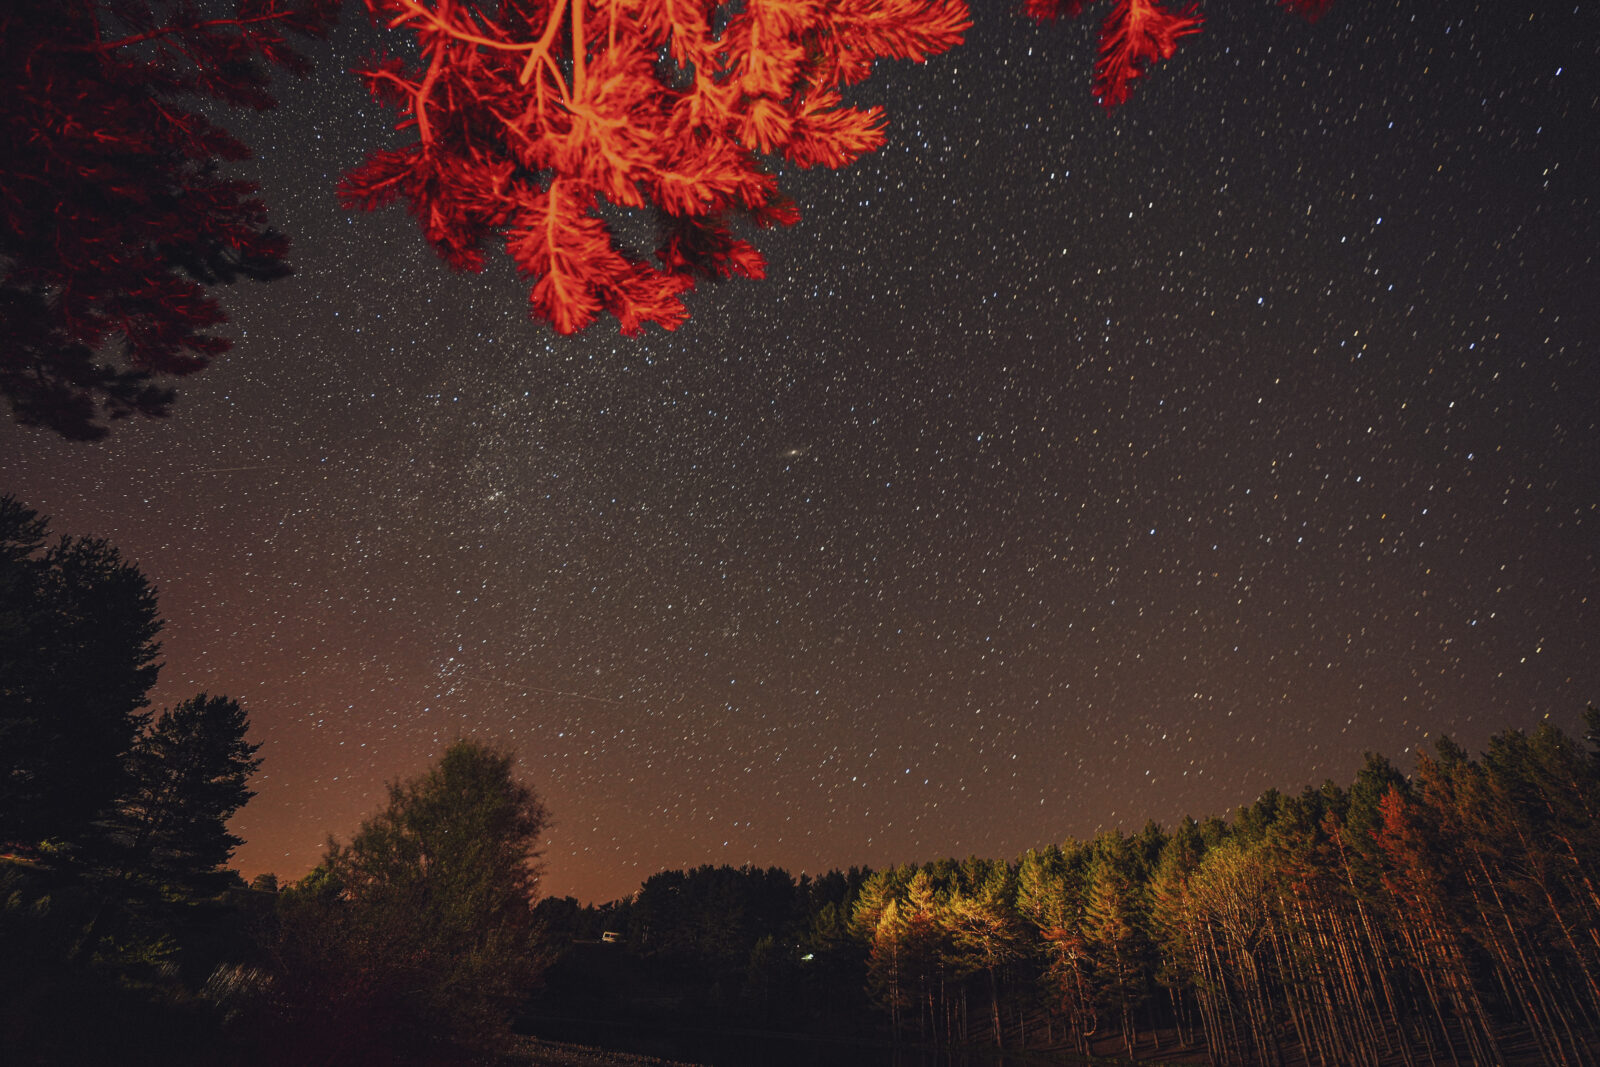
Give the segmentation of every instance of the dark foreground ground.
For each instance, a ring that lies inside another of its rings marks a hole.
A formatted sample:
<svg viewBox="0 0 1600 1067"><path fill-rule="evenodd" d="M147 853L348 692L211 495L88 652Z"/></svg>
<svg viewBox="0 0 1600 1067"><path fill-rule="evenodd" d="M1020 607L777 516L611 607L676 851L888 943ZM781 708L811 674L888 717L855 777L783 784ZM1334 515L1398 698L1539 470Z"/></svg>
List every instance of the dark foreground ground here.
<svg viewBox="0 0 1600 1067"><path fill-rule="evenodd" d="M722 1047L707 1060L672 1059L534 1037L521 1037L515 1050L502 1061L502 1067L733 1067L790 1067L795 1064L855 1067L1063 1067L1067 1065L1102 1067L1166 1065L1190 1066L1210 1062L1202 1051L1143 1048L1132 1061L1124 1056L1120 1044L1109 1040L1096 1047L1093 1059L1085 1059L1066 1049L998 1050L975 1048L957 1050L902 1046L894 1049L863 1046L850 1042L832 1044L798 1035L772 1034L766 1047L749 1031L736 1053Z"/></svg>
<svg viewBox="0 0 1600 1067"><path fill-rule="evenodd" d="M783 1067L796 1062L832 1067L871 1060L895 1067L1034 1067L1074 1065L1085 1067L1150 1067L1169 1064L1173 1067L1197 1067L1211 1062L1203 1050L1174 1048L1169 1034L1164 1048L1156 1049L1153 1042L1141 1046L1130 1060L1118 1042L1110 1038L1095 1045L1093 1059L1086 1060L1065 1049L1008 1050L1003 1053L985 1049L943 1050L903 1047L878 1058L858 1057L859 1048L846 1051L813 1045L801 1059L796 1059L792 1050L784 1051L781 1041L773 1050L776 1059L757 1051L735 1061L716 1056L713 1063L668 1059L533 1037L519 1037L516 1050L502 1062L502 1067L718 1067L735 1062L741 1067ZM1503 1067L1536 1067L1543 1062L1531 1040L1503 1046ZM1292 1057L1285 1060L1285 1067L1307 1067L1304 1058ZM1398 1054L1391 1062L1399 1067L1406 1059Z"/></svg>
<svg viewBox="0 0 1600 1067"><path fill-rule="evenodd" d="M598 1048L553 1041L531 1037L520 1037L508 1062L516 1067L695 1067L695 1065Z"/></svg>

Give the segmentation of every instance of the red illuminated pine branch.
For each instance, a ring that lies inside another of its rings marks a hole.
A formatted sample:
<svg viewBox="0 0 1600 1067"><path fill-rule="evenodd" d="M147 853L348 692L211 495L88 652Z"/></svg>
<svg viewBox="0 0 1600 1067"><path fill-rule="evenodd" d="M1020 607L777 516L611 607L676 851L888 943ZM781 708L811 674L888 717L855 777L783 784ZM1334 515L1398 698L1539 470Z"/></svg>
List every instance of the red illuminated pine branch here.
<svg viewBox="0 0 1600 1067"><path fill-rule="evenodd" d="M865 79L877 59L922 60L959 44L969 23L964 0L363 0L376 19L414 35L416 59L382 58L362 72L373 97L401 111L412 143L374 152L340 184L345 203L370 210L404 199L438 254L459 269L480 269L485 241L499 238L532 284L532 313L571 333L611 313L630 334L651 321L670 329L684 319L683 295L700 279L764 276L765 264L748 231L797 222L798 210L777 186L778 165L843 167L884 143L882 109L847 106L840 89ZM195 95L257 109L272 106L268 68L306 69L289 36L324 32L343 0L234 0L230 17L192 0L12 0L0 6L0 141L9 153L0 174L0 386L19 420L86 440L105 433L101 418L167 412L173 394L156 379L196 371L230 344L214 330L225 319L209 287L241 277L267 280L288 273L286 239L271 230L252 186L220 177L218 162L247 158L248 148L192 108ZM1127 99L1130 84L1200 26L1195 10L1169 11L1156 0L1113 0L1102 34L1094 91L1109 109ZM656 231L642 252L625 247L609 227L620 211L640 214ZM1022 0L1036 20L1078 15L1085 0ZM1314 20L1330 0L1278 0L1282 6Z"/></svg>
<svg viewBox="0 0 1600 1067"><path fill-rule="evenodd" d="M609 312L629 334L650 322L672 329L687 315L681 297L700 278L761 277L766 267L760 253L734 230L741 219L758 227L793 224L799 214L781 193L766 157L779 156L796 166L844 166L884 143L882 110L847 106L837 90L866 76L876 58L924 59L958 44L968 23L963 0L501 0L493 9L462 0L365 0L374 17L415 34L421 56L414 64L388 58L362 71L375 98L401 110L417 140L405 148L374 153L340 184L347 205L371 209L404 197L433 247L456 268L479 269L483 241L500 233L519 268L532 279L531 312L568 334ZM649 212L658 231L652 256L623 249L603 216L618 208Z"/></svg>
<svg viewBox="0 0 1600 1067"><path fill-rule="evenodd" d="M1112 0L1111 9L1102 23L1093 92L1102 105L1109 110L1128 101L1131 83L1145 74L1150 64L1170 58L1175 53L1178 38L1200 31L1202 19L1195 4L1176 12L1166 9L1156 0ZM1040 22L1080 16L1087 0L1023 0L1023 14ZM1281 6L1313 22L1331 5L1331 0L1278 0Z"/></svg>
<svg viewBox="0 0 1600 1067"><path fill-rule="evenodd" d="M1198 32L1201 22L1193 5L1177 13L1164 9L1154 0L1118 0L1102 26L1099 57L1095 71L1095 94L1107 110L1127 101L1130 82L1143 75L1147 64L1170 58L1174 54L1178 37Z"/></svg>
<svg viewBox="0 0 1600 1067"><path fill-rule="evenodd" d="M1051 21L1061 18L1075 18L1081 14L1086 0L1023 0L1023 15L1040 22Z"/></svg>

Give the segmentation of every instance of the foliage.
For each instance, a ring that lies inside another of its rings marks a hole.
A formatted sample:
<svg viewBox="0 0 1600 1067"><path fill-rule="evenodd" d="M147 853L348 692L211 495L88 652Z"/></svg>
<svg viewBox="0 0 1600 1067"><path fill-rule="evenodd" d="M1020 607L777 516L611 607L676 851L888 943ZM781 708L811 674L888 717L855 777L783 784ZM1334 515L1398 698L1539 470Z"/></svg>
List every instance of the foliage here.
<svg viewBox="0 0 1600 1067"><path fill-rule="evenodd" d="M1163 1031L1221 1063L1377 1064L1403 1060L1592 1064L1600 1033L1600 900L1591 872L1600 858L1600 714L1591 710L1588 750L1550 725L1498 735L1478 762L1445 738L1408 780L1380 756L1370 756L1348 792L1330 784L1289 796L1270 790L1225 822L1184 820L1170 836L1153 825L1130 837L1117 833L1029 852L1014 865L949 860L879 872L864 884L854 911L854 930L869 951L868 988L895 1031L938 1044L1068 1045L1080 1054L1159 1052ZM988 1006L988 1034L969 1024L978 1004Z"/></svg>
<svg viewBox="0 0 1600 1067"><path fill-rule="evenodd" d="M844 91L868 76L878 58L923 60L959 44L969 23L965 0L496 0L363 0L374 19L415 35L401 56L380 57L361 71L374 98L401 111L415 142L374 152L339 185L346 204L371 210L404 198L437 253L457 269L480 269L483 243L495 235L532 283L531 314L570 334L609 312L628 334L651 322L672 329L687 316L682 297L701 279L764 276L766 261L742 231L796 223L799 211L777 186L782 165L842 167L884 143L883 110L846 105ZM269 280L288 274L286 239L270 228L253 184L223 177L220 164L248 158L250 149L203 114L195 98L256 109L272 107L271 69L308 70L290 38L325 36L343 0L237 0L226 18L188 0L14 0L0 15L0 130L10 151L0 179L0 321L8 340L0 355L0 387L18 420L82 441L105 436L107 420L168 414L175 392L158 379L197 372L230 347L213 287L240 279ZM1172 13L1155 0L1113 0L1102 30L1094 91L1108 109L1127 100L1131 83L1201 25L1193 7ZM1083 0L1025 0L1024 11L1040 21L1080 13ZM1281 0L1284 6L1315 19L1329 0Z"/></svg>
<svg viewBox="0 0 1600 1067"><path fill-rule="evenodd" d="M243 1061L226 1046L228 1014L239 1010L239 990L230 998L210 979L250 970L249 915L226 894L204 899L180 898L143 891L141 884L78 868L0 860L0 1033L7 1063L93 1065L176 1065Z"/></svg>
<svg viewBox="0 0 1600 1067"><path fill-rule="evenodd" d="M417 140L402 148L377 151L346 177L340 191L348 204L371 209L404 197L438 254L460 270L482 267L481 242L498 231L521 271L537 279L531 293L532 313L570 334L609 311L630 334L649 321L672 329L686 316L681 297L698 278L762 277L765 260L731 228L738 219L762 227L793 224L799 216L760 157L772 153L798 167L845 165L884 142L882 109L845 106L840 89L865 78L877 57L923 60L958 43L968 22L962 0L758 0L737 4L714 0L503 0L493 15L458 0L366 0L374 18L414 31L420 54L415 65L392 57L362 71L376 99L405 111ZM603 217L611 209L648 209L657 227L653 256L625 250Z"/></svg>
<svg viewBox="0 0 1600 1067"><path fill-rule="evenodd" d="M727 974L743 967L759 939L770 933L791 942L796 935L797 885L787 873L778 869L715 867L708 865L689 871L663 871L644 881L628 913L629 937L641 955L662 959L676 966L693 965L699 975Z"/></svg>
<svg viewBox="0 0 1600 1067"><path fill-rule="evenodd" d="M493 1044L505 1037L511 1007L534 985L544 964L533 908L538 882L537 848L548 817L535 792L514 778L512 754L471 741L456 741L426 775L390 786L387 807L365 822L347 846L331 841L320 866L281 898L280 985L289 1010L301 1023L321 1019L319 1033L373 1056L377 1047L394 1056L439 1042L468 1046Z"/></svg>
<svg viewBox="0 0 1600 1067"><path fill-rule="evenodd" d="M225 822L252 795L245 783L258 764L245 738L249 720L236 700L202 695L163 712L150 730L146 694L156 679L159 629L154 592L143 575L104 540L63 537L47 549L45 521L10 497L0 499L0 844L13 854L0 860L0 1041L17 1063L199 1063L217 1055L227 996L237 1001L241 982L226 996L205 994L210 975L242 966L249 954L248 915L228 894L243 883L221 867L237 843Z"/></svg>
<svg viewBox="0 0 1600 1067"><path fill-rule="evenodd" d="M599 906L581 906L572 898L542 901L537 912L559 954L530 1012L542 1016L594 1019L610 1027L625 1021L648 1033L672 1026L717 1029L745 1026L825 1034L832 1038L874 1029L869 1008L859 993L865 979L865 953L848 928L856 897L870 873L859 868L796 878L777 868L707 866L652 875L633 896ZM616 943L600 942L606 931L620 935Z"/></svg>
<svg viewBox="0 0 1600 1067"><path fill-rule="evenodd" d="M796 167L843 166L884 143L882 109L845 106L842 89L866 78L877 58L922 60L959 44L969 23L965 0L502 0L490 11L468 0L364 0L375 19L415 33L418 59L383 58L362 72L375 99L401 110L417 139L404 147L375 151L341 183L346 204L371 210L404 198L434 249L456 269L480 270L484 240L498 233L521 271L532 278L531 311L562 333L573 333L610 312L629 335L651 322L672 329L687 316L682 297L699 278L764 277L765 260L733 224L790 225L800 216L778 188L772 156ZM1201 28L1194 7L1171 13L1154 0L1114 0L1102 30L1094 92L1108 109L1123 103L1147 64L1172 56L1178 39ZM653 252L630 250L608 220L639 211L654 225ZM1042 21L1081 12L1082 0L1025 0L1025 12ZM1315 19L1328 0L1281 0L1285 6Z"/></svg>
<svg viewBox="0 0 1600 1067"><path fill-rule="evenodd" d="M226 318L208 287L242 277L266 281L286 274L287 241L269 228L252 184L221 177L218 163L248 158L249 149L198 111L194 97L257 109L271 107L270 66L304 72L307 64L288 44L287 34L322 35L341 0L238 0L232 17L208 18L199 5L179 0L11 0L0 9L0 131L8 156L0 177L0 318L7 341L0 349L0 388L20 422L48 428L70 439L91 440L107 433L103 418L167 414L174 393L156 383L157 376L192 374L232 343L213 331Z"/></svg>

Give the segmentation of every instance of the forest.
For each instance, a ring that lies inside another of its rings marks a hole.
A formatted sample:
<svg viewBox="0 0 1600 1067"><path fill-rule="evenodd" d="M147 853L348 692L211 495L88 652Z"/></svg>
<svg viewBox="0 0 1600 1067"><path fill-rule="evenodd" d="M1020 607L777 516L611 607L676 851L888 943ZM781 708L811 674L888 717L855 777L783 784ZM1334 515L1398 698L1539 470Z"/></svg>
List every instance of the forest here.
<svg viewBox="0 0 1600 1067"><path fill-rule="evenodd" d="M261 765L244 705L235 698L201 693L155 715L145 709L162 664L157 594L143 573L102 538L48 537L47 521L12 497L0 497L0 1043L9 1064L446 1062L503 1048L513 1009L536 983L548 952L531 909L538 889L535 856L547 816L535 791L515 779L513 754L479 741L457 740L424 774L391 785L386 802L345 844L329 839L321 864L290 886L265 873L248 883L227 864L240 842L227 821L253 797L249 781Z"/></svg>
<svg viewBox="0 0 1600 1067"><path fill-rule="evenodd" d="M794 879L781 870L712 868L657 874L629 900L581 910L574 901L544 901L540 913L580 941L621 932L627 952L698 996L713 1016L736 1004L754 1024L859 1027L870 1009L897 1039L923 1047L1025 1049L1152 1059L1195 1053L1214 1064L1592 1064L1600 1047L1600 899L1593 880L1600 785L1600 711L1589 709L1585 744L1550 725L1498 734L1477 760L1445 737L1407 773L1373 753L1347 788L1331 782L1291 795L1272 790L1230 815L1046 846L1008 862L977 857Z"/></svg>
<svg viewBox="0 0 1600 1067"><path fill-rule="evenodd" d="M458 1062L511 1061L527 1033L626 1044L630 1034L749 1029L928 1051L1037 1051L1056 1062L1201 1057L1214 1064L1595 1064L1600 1043L1600 709L1587 709L1582 741L1549 724L1497 734L1477 759L1445 737L1407 773L1372 753L1350 783L1266 793L1230 814L1043 846L1012 860L973 857L811 876L753 867L658 872L627 898L598 906L539 896L539 846L549 817L535 789L517 778L515 753L475 739L456 740L425 773L390 785L386 804L292 885L265 873L248 884L226 865L240 840L227 831L261 763L240 701L202 693L154 716L144 710L160 666L156 593L140 571L103 540L65 536L48 543L46 521L12 498L0 498L0 845L0 1039L24 1063Z"/></svg>

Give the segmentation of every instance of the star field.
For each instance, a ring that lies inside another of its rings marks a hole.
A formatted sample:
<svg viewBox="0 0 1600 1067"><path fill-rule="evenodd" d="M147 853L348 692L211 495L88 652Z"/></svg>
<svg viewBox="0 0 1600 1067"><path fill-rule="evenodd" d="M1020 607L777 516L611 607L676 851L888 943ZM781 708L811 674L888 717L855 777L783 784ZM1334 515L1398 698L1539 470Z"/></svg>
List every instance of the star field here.
<svg viewBox="0 0 1600 1067"><path fill-rule="evenodd" d="M1443 731L1470 747L1546 716L1573 731L1586 702L1600 700L1600 372L1596 372L1600 25L1583 4L1338 3L1314 26L1262 4L1212 2L1205 27L1107 117L1090 97L1093 21L1038 27L981 0L966 45L925 65L885 65L854 93L889 110L889 145L846 171L785 173L802 224L759 237L770 279L703 287L683 328L623 339L608 325L565 339L526 319L526 286L497 249L484 275L451 275L400 210L349 216L334 201L336 176L393 134L347 70L376 36L351 13L310 81L284 84L276 112L227 118L258 154L246 168L294 244L294 278L226 293L236 349L188 382L170 421L127 424L93 447L0 426L1 488L52 517L55 531L106 536L158 584L166 626L158 706L204 689L243 700L266 762L237 821L240 869L296 878L381 802L383 781L417 773L459 734L507 741L553 812L544 890L605 901L663 867L742 862L809 870L973 854L1006 857L1065 836L1224 812L1267 789L1349 780L1369 749L1401 763Z"/></svg>

